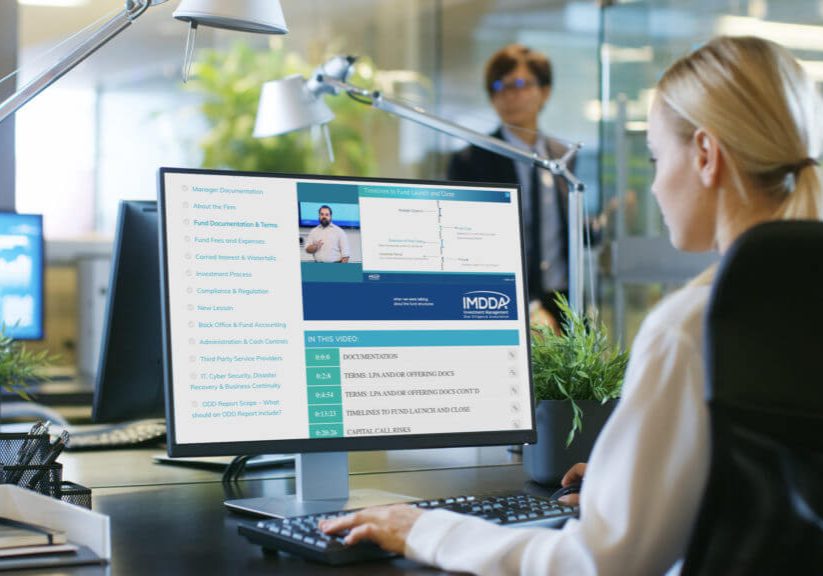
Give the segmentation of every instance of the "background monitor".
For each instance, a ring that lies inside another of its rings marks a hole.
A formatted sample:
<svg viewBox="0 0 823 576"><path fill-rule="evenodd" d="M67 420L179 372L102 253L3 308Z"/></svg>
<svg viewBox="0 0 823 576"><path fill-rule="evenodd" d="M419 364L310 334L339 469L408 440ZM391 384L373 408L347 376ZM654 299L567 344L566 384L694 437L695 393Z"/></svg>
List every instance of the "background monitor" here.
<svg viewBox="0 0 823 576"><path fill-rule="evenodd" d="M0 214L0 321L4 326L5 334L19 340L38 340L44 338L44 265L43 224L41 215L21 214L6 212Z"/></svg>
<svg viewBox="0 0 823 576"><path fill-rule="evenodd" d="M325 203L326 202L299 201L300 221L300 227L314 227L319 225L319 210L321 206L326 205L332 209L332 222L343 228L360 228L360 221L359 204Z"/></svg>
<svg viewBox="0 0 823 576"><path fill-rule="evenodd" d="M311 452L336 453L334 466L346 467L345 451L525 443L535 440L529 354L528 316L518 190L517 186L320 177L161 168L160 187L164 350L169 454L175 457L298 451L298 492L307 501L305 481L322 477L321 493L347 484L347 475L335 476L331 465L308 457ZM300 231L302 202L358 205L362 262L321 266L301 261Z"/></svg>
<svg viewBox="0 0 823 576"><path fill-rule="evenodd" d="M162 361L162 328L160 310L160 275L159 268L157 204L153 201L121 201L113 249L110 288L108 294L99 365L93 403L93 421L98 422L113 422L164 416L163 372Z"/></svg>

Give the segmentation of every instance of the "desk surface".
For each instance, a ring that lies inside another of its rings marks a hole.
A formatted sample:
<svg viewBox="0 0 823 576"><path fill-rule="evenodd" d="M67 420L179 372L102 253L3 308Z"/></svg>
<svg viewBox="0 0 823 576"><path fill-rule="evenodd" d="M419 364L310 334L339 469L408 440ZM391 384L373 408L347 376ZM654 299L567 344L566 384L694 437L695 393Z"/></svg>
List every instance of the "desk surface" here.
<svg viewBox="0 0 823 576"><path fill-rule="evenodd" d="M63 457L66 478L93 487L94 509L111 517L112 559L110 566L80 568L66 572L70 574L231 574L238 573L363 574L365 565L332 568L306 562L288 555L267 556L237 533L238 524L252 520L228 513L222 505L225 498L281 496L294 493L293 468L260 470L231 485L222 485L217 472L152 464L150 457L157 449L69 454ZM377 489L423 498L524 488L526 479L518 458L501 447L356 453L350 456L351 489ZM367 574L439 573L403 559L369 563Z"/></svg>
<svg viewBox="0 0 823 576"><path fill-rule="evenodd" d="M92 488L107 488L220 482L221 472L176 465L156 464L151 457L165 453L164 449L159 447L129 450L64 453L60 459L64 466L64 478ZM482 447L478 448L468 448L362 452L350 454L350 473L354 476L381 473L398 473L436 469L519 465L520 456L512 454L502 447ZM289 465L247 471L242 478L248 480L294 478L294 467Z"/></svg>

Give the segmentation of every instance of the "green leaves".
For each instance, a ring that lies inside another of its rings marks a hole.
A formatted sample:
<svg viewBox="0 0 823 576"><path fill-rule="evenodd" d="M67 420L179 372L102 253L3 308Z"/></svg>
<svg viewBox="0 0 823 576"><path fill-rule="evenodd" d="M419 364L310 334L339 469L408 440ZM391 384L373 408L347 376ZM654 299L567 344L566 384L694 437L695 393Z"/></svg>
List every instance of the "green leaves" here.
<svg viewBox="0 0 823 576"><path fill-rule="evenodd" d="M16 341L10 337L5 335L5 325L0 330L0 382L5 390L16 393L26 400L32 400L26 389L31 381L40 381L48 379L40 374L40 369L52 363L57 358L49 355L47 351L33 352L26 349L22 342Z"/></svg>
<svg viewBox="0 0 823 576"><path fill-rule="evenodd" d="M566 400L571 402L573 413L572 427L567 438L566 446L571 444L575 435L583 427L583 412L575 400L596 400L602 403L619 397L629 352L621 351L618 346L610 345L606 329L595 316L583 318L571 310L565 297L558 296L557 303L566 316L564 323L565 333L556 335L547 325L535 325L531 327L532 374L536 400Z"/></svg>
<svg viewBox="0 0 823 576"><path fill-rule="evenodd" d="M227 168L247 171L332 174L366 176L376 173L376 163L372 148L366 144L364 128L373 112L368 107L341 96L325 98L336 117L329 125L336 158L334 164L329 165L324 144L313 142L309 130L262 139L252 137L262 83L295 74L308 76L313 68L294 54L286 53L277 42L270 50L258 52L243 43L237 43L228 51L205 50L193 67L193 77L186 88L204 96L200 109L210 128L210 132L200 143L203 154L202 166L206 168ZM368 87L369 83L355 73L353 82ZM370 73L370 62L357 63Z"/></svg>

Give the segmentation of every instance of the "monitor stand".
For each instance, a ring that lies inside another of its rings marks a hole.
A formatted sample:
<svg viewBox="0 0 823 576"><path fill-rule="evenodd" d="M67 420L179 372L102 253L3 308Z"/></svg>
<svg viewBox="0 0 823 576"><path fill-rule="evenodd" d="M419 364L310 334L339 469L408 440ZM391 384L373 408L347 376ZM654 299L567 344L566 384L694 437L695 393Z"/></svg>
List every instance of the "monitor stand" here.
<svg viewBox="0 0 823 576"><path fill-rule="evenodd" d="M271 517L290 517L411 501L419 498L376 490L359 490L349 491L349 476L348 453L343 452L321 453L299 454L295 455L295 476L296 495L280 497L267 497L225 500L224 504L230 511Z"/></svg>

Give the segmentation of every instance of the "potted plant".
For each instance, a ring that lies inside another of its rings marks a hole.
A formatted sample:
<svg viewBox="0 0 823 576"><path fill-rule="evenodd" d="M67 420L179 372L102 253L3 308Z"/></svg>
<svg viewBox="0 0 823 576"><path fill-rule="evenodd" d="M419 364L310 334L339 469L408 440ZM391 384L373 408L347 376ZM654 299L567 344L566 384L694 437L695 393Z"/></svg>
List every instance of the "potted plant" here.
<svg viewBox="0 0 823 576"><path fill-rule="evenodd" d="M41 370L49 365L55 360L55 356L50 356L47 350L35 352L27 349L22 342L5 334L5 326L0 328L0 384L4 390L16 394L26 401L31 401L32 399L27 390L29 385L33 382L44 381L49 379L42 374ZM3 406L3 411L7 414L16 412L14 402Z"/></svg>
<svg viewBox="0 0 823 576"><path fill-rule="evenodd" d="M536 444L524 446L523 454L524 468L534 481L545 484L557 484L565 473L574 463L586 461L598 434L608 418L620 394L629 353L620 350L619 346L610 344L605 326L593 315L583 317L571 310L565 298L559 296L558 304L565 315L564 331L558 334L546 325L534 325L531 330L532 373L536 406L535 414L538 440Z"/></svg>
<svg viewBox="0 0 823 576"><path fill-rule="evenodd" d="M202 167L207 168L226 168L249 171L302 173L367 176L375 173L377 166L373 146L367 140L367 130L374 112L350 98L327 99L327 104L335 114L335 121L328 124L335 153L335 162L329 166L326 153L318 153L318 146L312 139L310 130L266 138L254 138L253 133L261 89L264 82L295 74L310 75L313 68L296 54L286 52L279 41L270 49L259 51L239 41L226 51L203 50L193 68L194 75L186 88L202 97L200 110L210 130L200 144L203 154ZM369 59L361 59L355 68L353 81L362 85L371 85L370 81L377 73Z"/></svg>

